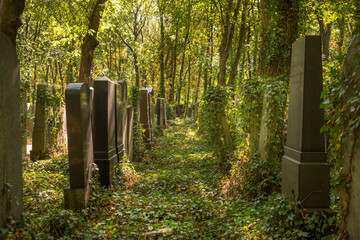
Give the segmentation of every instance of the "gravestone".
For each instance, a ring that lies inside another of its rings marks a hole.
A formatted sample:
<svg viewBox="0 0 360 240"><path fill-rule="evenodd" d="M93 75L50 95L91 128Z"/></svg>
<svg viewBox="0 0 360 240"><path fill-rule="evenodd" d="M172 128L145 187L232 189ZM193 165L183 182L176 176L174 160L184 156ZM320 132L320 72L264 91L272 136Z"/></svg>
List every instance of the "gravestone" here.
<svg viewBox="0 0 360 240"><path fill-rule="evenodd" d="M166 109L166 103L164 98L159 98L158 97L156 110L157 114L157 125L162 129L166 129L167 127Z"/></svg>
<svg viewBox="0 0 360 240"><path fill-rule="evenodd" d="M123 140L124 138L123 133L124 135L123 128L124 116L126 115L124 107L125 104L123 98L122 84L115 83L115 87L116 89L115 93L116 97L115 106L116 107L115 116L116 121L115 128L116 135L115 142L117 157L117 161L120 162L120 161L124 155L124 144Z"/></svg>
<svg viewBox="0 0 360 240"><path fill-rule="evenodd" d="M329 208L329 165L326 160L325 145L324 134L320 134L320 130L324 123L324 111L320 108L322 87L322 77L321 42L320 36L306 36L293 43L292 48L289 105L287 135L285 153L282 160L282 191L292 200L297 200L301 202L303 207L312 209L323 208Z"/></svg>
<svg viewBox="0 0 360 240"><path fill-rule="evenodd" d="M140 92L140 121L142 124L145 131L144 137L144 141L147 145L151 145L153 142L153 136L151 120L151 99L150 95L146 89L141 89Z"/></svg>
<svg viewBox="0 0 360 240"><path fill-rule="evenodd" d="M16 222L20 222L23 206L23 182L22 178L21 129L20 93L19 62L17 57L15 48L6 35L0 32L0 124L0 204L0 229L4 226L9 216Z"/></svg>
<svg viewBox="0 0 360 240"><path fill-rule="evenodd" d="M88 85L84 83L74 83L67 86L65 92L65 98L67 122L68 144L69 167L70 179L70 187L66 188L64 192L65 208L75 210L86 209L91 188L90 181L94 168L92 129L92 97Z"/></svg>
<svg viewBox="0 0 360 240"><path fill-rule="evenodd" d="M115 83L107 78L105 77L94 80L94 108L93 119L94 123L93 132L94 154L94 161L97 165L99 169L100 183L104 186L109 186L112 184L113 176L113 170L117 160L115 141L116 137L115 128L116 119L115 118Z"/></svg>
<svg viewBox="0 0 360 240"><path fill-rule="evenodd" d="M34 128L33 132L32 143L32 150L30 154L30 159L34 161L35 160L45 159L49 157L49 153L48 146L50 140L49 137L47 122L48 113L47 115L48 108L47 99L52 92L51 86L45 83L41 84L37 85L37 94L35 112Z"/></svg>
<svg viewBox="0 0 360 240"><path fill-rule="evenodd" d="M162 110L162 114L163 128L166 129L167 127L167 119L166 106L166 102L165 98L162 98L162 106L161 104Z"/></svg>
<svg viewBox="0 0 360 240"><path fill-rule="evenodd" d="M127 115L126 134L125 145L126 143L125 149L126 147L126 153L130 161L132 160L133 156L133 133L134 115L134 109L132 105L128 105L127 108Z"/></svg>

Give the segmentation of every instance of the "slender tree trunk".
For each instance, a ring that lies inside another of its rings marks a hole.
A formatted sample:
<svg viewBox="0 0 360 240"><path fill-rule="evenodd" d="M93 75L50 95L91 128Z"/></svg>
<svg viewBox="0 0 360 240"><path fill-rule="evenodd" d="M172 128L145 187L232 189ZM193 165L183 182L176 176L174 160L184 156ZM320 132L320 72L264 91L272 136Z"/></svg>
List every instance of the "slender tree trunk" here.
<svg viewBox="0 0 360 240"><path fill-rule="evenodd" d="M266 55L269 48L268 49L269 39L269 26L270 18L269 18L267 9L269 0L262 0L260 4L261 10L262 23L261 34L261 38L260 51L258 63L258 75L261 76L265 75L266 71Z"/></svg>
<svg viewBox="0 0 360 240"><path fill-rule="evenodd" d="M97 0L94 6L91 14L89 23L88 28L88 32L84 38L81 47L81 60L80 64L79 77L78 81L86 83L90 86L94 85L91 81L91 74L92 64L94 56L94 51L99 43L96 38L99 27L101 16L105 6L106 0Z"/></svg>
<svg viewBox="0 0 360 240"><path fill-rule="evenodd" d="M161 98L165 98L165 75L164 70L165 72L164 66L164 62L165 40L164 21L164 16L161 16L160 19L160 32L161 36L160 45L160 59L159 57L160 65L160 96Z"/></svg>
<svg viewBox="0 0 360 240"><path fill-rule="evenodd" d="M340 31L338 45L338 54L341 55L342 55L343 52L342 51L344 41L345 33L345 19L343 16L340 20L339 27Z"/></svg>
<svg viewBox="0 0 360 240"><path fill-rule="evenodd" d="M229 80L227 84L229 86L234 87L234 82L237 75L237 70L240 60L244 43L245 39L246 31L246 22L247 10L248 0L244 0L241 16L241 22L240 31L238 39L238 44L236 52L235 58L232 62L230 71Z"/></svg>
<svg viewBox="0 0 360 240"><path fill-rule="evenodd" d="M237 0L236 6L234 10L235 11L232 11L233 5L232 7L233 1L234 0L229 0L225 15L225 16L221 17L221 25L222 39L221 41L219 50L220 54L219 77L219 85L224 86L226 86L226 69L227 61L229 57L232 46L232 43L235 30L235 27L241 4L241 0Z"/></svg>
<svg viewBox="0 0 360 240"><path fill-rule="evenodd" d="M176 70L177 68L177 51L178 33L178 27L176 30L175 41L175 43L173 57L173 67L172 80L170 84L170 89L169 102L173 102L174 101L175 89Z"/></svg>
<svg viewBox="0 0 360 240"><path fill-rule="evenodd" d="M324 61L328 61L329 59L329 47L331 34L331 30L332 26L331 23L326 24L326 27L322 19L318 19L319 23L320 33L322 44L322 50Z"/></svg>
<svg viewBox="0 0 360 240"><path fill-rule="evenodd" d="M188 114L189 102L190 96L190 92L191 76L191 57L189 57L188 66L188 73L189 71L188 79L187 88L188 86L187 91L186 101L185 112L185 118L187 118Z"/></svg>

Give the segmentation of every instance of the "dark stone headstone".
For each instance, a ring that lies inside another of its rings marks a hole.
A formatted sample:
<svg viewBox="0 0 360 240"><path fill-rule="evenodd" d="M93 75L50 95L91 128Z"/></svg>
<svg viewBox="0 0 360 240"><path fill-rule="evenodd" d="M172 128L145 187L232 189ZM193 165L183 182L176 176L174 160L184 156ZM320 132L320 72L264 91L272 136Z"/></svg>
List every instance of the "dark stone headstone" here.
<svg viewBox="0 0 360 240"><path fill-rule="evenodd" d="M47 124L48 113L49 107L47 101L48 97L52 92L52 88L48 84L44 83L37 86L37 93L35 113L35 117L33 134L32 143L32 150L30 154L30 159L34 161L35 160L45 159L49 157L49 148L48 144L50 143L50 139L49 130Z"/></svg>
<svg viewBox="0 0 360 240"><path fill-rule="evenodd" d="M123 125L124 119L126 115L125 108L124 109L125 104L123 100L123 97L122 84L115 83L116 90L115 92L116 96L116 100L115 105L116 106L115 117L116 121L115 128L116 135L115 142L117 157L118 162L121 162L120 161L124 155L124 144L123 140L124 138L123 133L124 135L123 129Z"/></svg>
<svg viewBox="0 0 360 240"><path fill-rule="evenodd" d="M167 121L166 106L166 102L165 98L162 98L161 103L162 101L161 108L162 112L162 116L163 128L166 129L167 127Z"/></svg>
<svg viewBox="0 0 360 240"><path fill-rule="evenodd" d="M289 102L289 109L287 133L287 138L285 150L285 155L282 160L282 191L292 200L299 200L305 208L329 208L329 165L326 161L325 144L324 135L320 134L320 130L324 123L324 111L320 108L322 87L322 77L321 42L320 36L306 36L293 43L292 50Z"/></svg>
<svg viewBox="0 0 360 240"><path fill-rule="evenodd" d="M145 138L144 140L146 144L151 145L153 141L153 136L151 118L151 99L150 95L146 89L142 89L140 92L140 121L142 124L145 131Z"/></svg>
<svg viewBox="0 0 360 240"><path fill-rule="evenodd" d="M127 120L126 129L126 137L125 141L126 147L125 145L126 151L126 153L130 161L133 157L133 132L134 114L134 110L132 106L133 105L128 105L127 108L127 117L126 122Z"/></svg>
<svg viewBox="0 0 360 240"><path fill-rule="evenodd" d="M21 222L21 217L23 206L23 185L22 174L21 133L20 91L19 68L19 62L17 58L16 51L10 40L2 33L0 33L0 228L4 226L6 220L10 217L17 222Z"/></svg>
<svg viewBox="0 0 360 240"><path fill-rule="evenodd" d="M115 117L115 83L105 77L94 80L94 115L93 139L94 145L94 161L97 165L99 169L100 181L103 186L110 186L112 183L114 167L117 161L117 157L115 143L116 136L115 127L116 120Z"/></svg>
<svg viewBox="0 0 360 240"><path fill-rule="evenodd" d="M166 107L166 103L164 98L158 98L157 101L156 111L157 113L157 125L162 129L166 129L167 127Z"/></svg>
<svg viewBox="0 0 360 240"><path fill-rule="evenodd" d="M87 205L89 195L91 187L89 183L93 170L93 150L92 127L91 121L92 115L92 103L91 94L88 86L84 83L74 83L68 85L65 92L65 98L67 122L68 144L69 167L70 177L70 187L65 189L64 195L65 201L65 208L75 210L85 209Z"/></svg>

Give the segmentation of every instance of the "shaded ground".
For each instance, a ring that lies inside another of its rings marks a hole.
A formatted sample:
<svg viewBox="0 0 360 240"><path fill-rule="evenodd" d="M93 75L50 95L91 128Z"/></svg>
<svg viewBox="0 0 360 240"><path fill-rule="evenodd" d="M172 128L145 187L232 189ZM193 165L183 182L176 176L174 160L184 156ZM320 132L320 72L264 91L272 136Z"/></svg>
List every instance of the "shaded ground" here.
<svg viewBox="0 0 360 240"><path fill-rule="evenodd" d="M24 197L25 206L24 224L15 230L11 227L0 230L11 239L300 239L304 238L315 239L321 237L309 234L318 226L310 220L300 229L289 229L284 227L294 222L295 215L288 211L293 207L277 194L267 197L260 197L249 202L242 200L239 196L228 198L222 192L223 180L226 176L218 168L218 162L206 144L195 135L195 126L190 123L179 123L165 132L165 137L159 138L156 145L149 152L143 161L131 164L127 163L118 166L114 186L109 189L101 188L96 182L90 201L88 210L76 213L63 208L63 188L69 183L67 159L60 158L32 163L27 161L24 165L25 188Z"/></svg>

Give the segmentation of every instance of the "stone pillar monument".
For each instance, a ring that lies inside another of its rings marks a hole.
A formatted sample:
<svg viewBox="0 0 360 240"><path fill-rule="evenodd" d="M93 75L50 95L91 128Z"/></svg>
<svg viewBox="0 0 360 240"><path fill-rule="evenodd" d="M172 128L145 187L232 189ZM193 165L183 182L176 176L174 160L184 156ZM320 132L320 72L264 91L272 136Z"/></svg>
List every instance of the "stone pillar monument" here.
<svg viewBox="0 0 360 240"><path fill-rule="evenodd" d="M97 165L99 169L100 181L103 186L110 186L112 183L114 167L117 161L117 157L115 143L116 134L115 133L115 83L106 77L102 77L94 81L94 115L93 139L94 147L94 161Z"/></svg>
<svg viewBox="0 0 360 240"><path fill-rule="evenodd" d="M282 160L282 191L292 200L299 200L304 208L329 208L329 173L330 169L326 159L324 134L320 134L320 130L324 123L324 111L320 108L322 87L322 74L321 41L320 36L306 36L293 43L292 48L291 68L289 102L289 109L287 133L287 138L285 150L285 155Z"/></svg>
<svg viewBox="0 0 360 240"><path fill-rule="evenodd" d="M93 160L92 120L92 95L86 83L74 83L68 85L65 92L66 113L67 119L68 147L70 182L70 187L65 189L64 193L65 203L65 208L75 210L85 209L86 208L91 188L89 181L92 175L94 158Z"/></svg>
<svg viewBox="0 0 360 240"><path fill-rule="evenodd" d="M140 92L140 121L143 125L143 127L145 130L145 137L144 142L149 145L151 145L153 141L152 131L151 116L151 100L150 95L146 89L142 89Z"/></svg>
<svg viewBox="0 0 360 240"><path fill-rule="evenodd" d="M35 113L35 119L33 132L32 145L32 150L30 154L30 158L34 161L36 160L45 159L49 157L49 148L48 144L50 143L50 139L49 132L47 124L48 114L48 108L47 99L49 95L53 92L51 88L47 83L42 83L37 86L37 93Z"/></svg>

